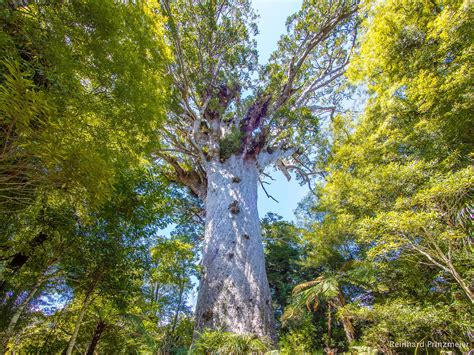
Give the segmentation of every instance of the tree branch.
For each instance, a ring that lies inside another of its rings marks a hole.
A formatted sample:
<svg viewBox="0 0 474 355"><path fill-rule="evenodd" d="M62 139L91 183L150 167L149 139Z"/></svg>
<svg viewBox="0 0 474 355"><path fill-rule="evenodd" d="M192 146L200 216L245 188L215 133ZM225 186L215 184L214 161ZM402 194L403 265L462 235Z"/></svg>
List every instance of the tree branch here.
<svg viewBox="0 0 474 355"><path fill-rule="evenodd" d="M268 193L263 183L264 183L259 177L259 181L261 185L261 186L267 197L268 198L270 198L276 202L278 203L280 202L273 197L273 196Z"/></svg>
<svg viewBox="0 0 474 355"><path fill-rule="evenodd" d="M269 109L270 114L276 111L287 102L292 95L298 90L293 87L294 83L300 70L313 50L327 38L337 26L354 14L355 14L358 8L358 2L356 2L356 6L351 6L349 11L342 12L336 18L330 18L328 22L322 26L322 28L309 39L306 42L303 52L294 54L290 60L288 70L286 83L284 84L280 94Z"/></svg>
<svg viewBox="0 0 474 355"><path fill-rule="evenodd" d="M162 159L168 163L173 169L175 174L167 177L171 180L180 183L186 186L197 196L204 201L207 193L207 182L203 176L198 171L190 170L183 168L176 158L162 152L155 152L156 156Z"/></svg>
<svg viewBox="0 0 474 355"><path fill-rule="evenodd" d="M270 152L266 151L267 152L261 152L258 157L257 160L257 164L260 169L263 170L264 168L277 162L278 160L287 158L291 156L297 152L298 150L295 148L290 148L285 150L283 149L278 149L274 151Z"/></svg>

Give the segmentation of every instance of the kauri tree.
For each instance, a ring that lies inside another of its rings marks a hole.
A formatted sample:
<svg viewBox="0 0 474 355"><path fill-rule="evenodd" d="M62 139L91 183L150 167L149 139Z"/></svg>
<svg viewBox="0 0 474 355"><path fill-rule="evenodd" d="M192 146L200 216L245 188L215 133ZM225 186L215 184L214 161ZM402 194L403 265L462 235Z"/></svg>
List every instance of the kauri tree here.
<svg viewBox="0 0 474 355"><path fill-rule="evenodd" d="M239 334L250 333L275 340L274 325L270 291L267 279L257 205L257 192L260 176L266 167L276 165L288 176L288 170L294 169L305 177L317 147L319 121L325 117L333 117L343 97L341 89L342 77L353 47L358 27L358 1L304 1L301 10L287 20L288 33L280 38L277 49L266 66L258 67L254 36L256 32L255 15L248 0L214 0L176 1L162 0L160 9L166 17L166 36L175 58L168 70L173 80L174 108L168 112L168 122L163 133L164 144L156 152L158 160L168 167L168 178L189 187L205 204L205 236L202 254L202 271L196 311L196 331L201 332L206 328L219 328Z"/></svg>

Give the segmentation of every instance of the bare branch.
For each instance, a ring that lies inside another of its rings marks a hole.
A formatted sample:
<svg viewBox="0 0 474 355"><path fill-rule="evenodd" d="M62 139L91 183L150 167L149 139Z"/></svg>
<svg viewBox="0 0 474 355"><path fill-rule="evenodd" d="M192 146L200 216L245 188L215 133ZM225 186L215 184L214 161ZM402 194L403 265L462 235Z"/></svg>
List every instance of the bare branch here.
<svg viewBox="0 0 474 355"><path fill-rule="evenodd" d="M272 199L276 202L279 203L279 201L275 199L272 195L269 194L265 188L264 184L263 186L264 181L262 181L259 177L259 181L261 185L261 186L267 197L267 198L271 198Z"/></svg>
<svg viewBox="0 0 474 355"><path fill-rule="evenodd" d="M276 181L272 176L264 172L261 172L261 174L273 181Z"/></svg>
<svg viewBox="0 0 474 355"><path fill-rule="evenodd" d="M316 193L313 188L311 184L310 176L313 175L318 174L315 172L311 173L307 173L302 170L299 166L295 165L287 165L286 168L288 170L296 170L297 172L301 177L307 184L310 191L315 195L316 195Z"/></svg>

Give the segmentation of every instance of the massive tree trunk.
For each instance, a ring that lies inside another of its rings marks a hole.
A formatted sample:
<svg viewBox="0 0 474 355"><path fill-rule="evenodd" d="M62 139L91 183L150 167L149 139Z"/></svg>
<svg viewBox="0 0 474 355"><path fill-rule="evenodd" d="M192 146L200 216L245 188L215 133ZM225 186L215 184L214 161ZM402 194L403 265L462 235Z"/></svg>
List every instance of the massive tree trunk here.
<svg viewBox="0 0 474 355"><path fill-rule="evenodd" d="M271 297L266 272L259 217L257 209L257 192L259 171L255 160L233 156L223 162L212 161L206 166L207 182L205 236L203 251L202 272L196 311L196 331L200 332L207 328L216 329L220 328L239 334L254 334L275 341L274 319L271 302Z"/></svg>
<svg viewBox="0 0 474 355"><path fill-rule="evenodd" d="M247 55L252 46L247 29L253 28L250 2L230 2L217 6L214 1L206 5L206 11L195 11L195 2L161 0L161 10L167 20L166 35L172 46L174 60L169 65L177 105L168 112L169 118L163 128L162 142L153 154L169 167L163 171L170 180L187 186L206 203L205 238L203 253L203 269L196 311L196 330L221 328L236 333L250 333L274 339L274 323L257 210L257 196L258 174L267 166L276 165L289 178L288 170L294 169L309 184L309 177L315 174L310 164L305 164L316 152L310 149L303 160L297 159L296 142L315 139L315 122L304 117L295 121L286 112L302 109L309 110L317 116L333 116L336 106L320 106L321 102L338 102L338 88L355 41L359 22L357 18L358 1L343 1L334 6L309 6L302 12L311 11L323 19L306 34L298 29L289 35L289 41L296 39L300 42L297 49L275 54L280 65L269 67L260 84L249 83L247 78L255 68L254 56ZM208 41L191 45L188 38L209 34ZM295 17L296 28L307 26L307 16ZM224 20L231 26L225 30L216 25ZM253 91L246 99L242 99L242 89ZM295 123L302 129L288 130ZM341 33L347 34L348 41L342 40ZM233 36L227 41L230 27ZM232 53L223 57L218 53ZM196 50L203 55L194 56Z"/></svg>

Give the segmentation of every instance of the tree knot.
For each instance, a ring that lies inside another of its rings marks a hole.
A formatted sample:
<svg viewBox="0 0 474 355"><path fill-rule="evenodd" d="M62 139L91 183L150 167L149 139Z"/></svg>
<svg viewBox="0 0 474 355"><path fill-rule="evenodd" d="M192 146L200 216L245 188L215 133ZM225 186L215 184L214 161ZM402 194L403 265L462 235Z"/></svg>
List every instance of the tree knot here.
<svg viewBox="0 0 474 355"><path fill-rule="evenodd" d="M207 311L203 313L202 317L205 322L206 322L210 321L213 317L213 312L211 310L207 310Z"/></svg>
<svg viewBox="0 0 474 355"><path fill-rule="evenodd" d="M240 213L240 208L238 207L238 203L235 199L229 206L228 208L229 210L232 214L236 214Z"/></svg>
<svg viewBox="0 0 474 355"><path fill-rule="evenodd" d="M232 179L232 182L235 183L240 183L241 181L241 180L238 176L234 176Z"/></svg>

